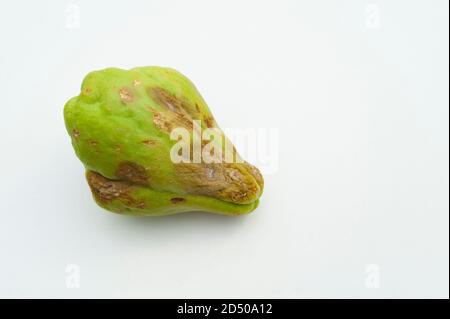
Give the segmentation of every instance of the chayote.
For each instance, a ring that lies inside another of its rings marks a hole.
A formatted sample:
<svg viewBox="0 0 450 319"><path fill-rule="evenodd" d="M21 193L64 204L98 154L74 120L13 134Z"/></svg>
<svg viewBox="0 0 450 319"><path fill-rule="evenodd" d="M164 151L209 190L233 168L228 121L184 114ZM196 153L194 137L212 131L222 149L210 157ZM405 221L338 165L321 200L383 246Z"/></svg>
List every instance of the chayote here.
<svg viewBox="0 0 450 319"><path fill-rule="evenodd" d="M173 69L160 67L139 67L128 70L109 68L89 73L82 82L81 93L67 102L64 108L65 124L76 153L85 166L87 180L96 202L102 207L110 211L132 215L157 216L189 211L204 211L229 215L238 215L250 212L256 208L263 189L263 179L258 169L242 160L220 129L205 102L189 79ZM220 133L224 140L200 140L201 150L210 143L224 154L212 154L213 161L194 161L194 142L199 130L210 129ZM171 136L175 129L181 129L189 134L187 154L182 156L182 162L173 162L173 149L180 141ZM224 161L225 145L231 145L233 161Z"/></svg>

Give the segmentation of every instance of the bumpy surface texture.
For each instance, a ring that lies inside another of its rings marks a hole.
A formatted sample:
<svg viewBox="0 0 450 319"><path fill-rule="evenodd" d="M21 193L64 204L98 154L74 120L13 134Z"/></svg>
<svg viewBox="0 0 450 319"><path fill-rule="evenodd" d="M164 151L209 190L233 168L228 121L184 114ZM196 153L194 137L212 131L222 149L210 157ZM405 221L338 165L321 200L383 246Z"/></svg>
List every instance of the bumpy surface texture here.
<svg viewBox="0 0 450 319"><path fill-rule="evenodd" d="M232 215L238 215L250 212L256 208L263 189L263 179L257 168L242 160L233 148L234 163L174 163L170 156L171 149L177 141L170 138L170 133L174 128L181 127L194 134L193 120L201 120L201 129L218 127L216 122L204 100L191 82L184 76L173 69L158 67L140 67L129 70L110 68L89 73L83 81L80 95L69 100L64 107L64 115L66 127L77 155L86 167L86 178L96 201L101 207L114 212L133 215L157 216L190 211L204 211Z"/></svg>

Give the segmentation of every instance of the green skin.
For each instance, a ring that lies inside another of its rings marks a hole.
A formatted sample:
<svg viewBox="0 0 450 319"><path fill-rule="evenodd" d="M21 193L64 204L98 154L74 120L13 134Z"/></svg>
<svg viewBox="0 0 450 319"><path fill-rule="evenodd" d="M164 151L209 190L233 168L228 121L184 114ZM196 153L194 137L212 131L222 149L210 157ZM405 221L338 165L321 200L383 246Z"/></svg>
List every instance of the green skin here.
<svg viewBox="0 0 450 319"><path fill-rule="evenodd" d="M193 135L189 124L193 119L201 121L202 129L217 126L207 105L193 84L184 76L173 69L158 67L140 67L129 70L110 68L89 73L83 81L80 95L69 100L64 107L64 116L66 127L77 155L85 166L87 179L97 203L109 211L131 215L158 216L190 211L202 211L230 215L239 215L251 212L258 206L258 202L263 190L263 180L258 170L247 163L215 164L211 165L197 164L174 164L170 158L170 150L177 141L170 140L170 130L176 127L187 127ZM214 172L214 177L209 176L206 172Z"/></svg>

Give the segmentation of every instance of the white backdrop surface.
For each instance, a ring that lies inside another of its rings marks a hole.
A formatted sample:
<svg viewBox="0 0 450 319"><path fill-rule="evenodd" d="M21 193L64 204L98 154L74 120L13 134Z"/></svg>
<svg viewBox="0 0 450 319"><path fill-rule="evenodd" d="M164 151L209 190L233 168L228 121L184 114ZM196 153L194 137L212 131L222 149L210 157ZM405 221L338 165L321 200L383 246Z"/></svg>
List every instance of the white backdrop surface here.
<svg viewBox="0 0 450 319"><path fill-rule="evenodd" d="M448 1L205 1L16 1L3 4L0 13L1 158L0 297L187 297L262 297L266 298L317 297L447 297L449 293L449 193ZM276 168L265 174L266 187L259 209L238 219L196 212L161 218L132 218L109 213L95 205L85 180L83 166L74 153L64 127L62 110L65 102L78 93L82 79L89 71L111 66L126 68L147 65L171 66L187 75L197 86L222 128L274 128L280 137L270 153Z"/></svg>

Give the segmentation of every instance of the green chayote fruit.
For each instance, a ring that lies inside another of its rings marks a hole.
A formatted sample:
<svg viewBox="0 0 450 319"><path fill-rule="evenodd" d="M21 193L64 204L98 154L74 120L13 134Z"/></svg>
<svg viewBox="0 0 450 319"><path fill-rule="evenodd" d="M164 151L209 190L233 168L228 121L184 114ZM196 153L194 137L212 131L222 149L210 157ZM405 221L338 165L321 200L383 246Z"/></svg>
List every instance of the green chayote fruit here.
<svg viewBox="0 0 450 319"><path fill-rule="evenodd" d="M110 68L89 73L83 81L80 94L67 102L64 108L65 123L76 153L85 166L87 180L95 200L101 207L114 212L132 215L156 216L191 211L204 211L229 215L238 215L250 212L256 208L263 189L263 179L258 169L242 160L232 145L233 161L211 162L193 161L193 142L189 146L188 158L179 164L172 160L171 151L178 141L170 135L175 128L184 128L191 138L197 131L193 121L198 120L202 130L210 128L217 130L223 135L223 141L230 142L217 127L216 122L204 100L189 79L173 69L158 67L140 67L129 70ZM201 148L208 142L217 143L217 141L201 141Z"/></svg>

